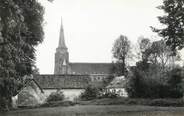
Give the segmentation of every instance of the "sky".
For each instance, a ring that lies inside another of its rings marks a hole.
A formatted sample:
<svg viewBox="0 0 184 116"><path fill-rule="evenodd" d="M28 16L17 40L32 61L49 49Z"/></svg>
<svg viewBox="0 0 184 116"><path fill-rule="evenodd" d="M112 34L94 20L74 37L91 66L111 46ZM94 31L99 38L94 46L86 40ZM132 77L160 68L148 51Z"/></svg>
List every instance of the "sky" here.
<svg viewBox="0 0 184 116"><path fill-rule="evenodd" d="M137 38L141 36L152 38L156 38L156 34L151 31L150 26L159 27L161 26L156 16L164 15L162 11L156 8L158 6L162 4L162 0L55 0L51 3L46 0L40 0L41 4L45 7L44 22L44 30L45 34L43 43L39 45L36 49L36 64L41 74L53 74L54 70L54 57L59 40L59 32L60 28L61 20L63 25L66 46L68 47L69 57L70 62L112 62L112 58L113 59L111 50L113 46L114 41L121 35L127 36L130 41L134 44L137 42Z"/></svg>

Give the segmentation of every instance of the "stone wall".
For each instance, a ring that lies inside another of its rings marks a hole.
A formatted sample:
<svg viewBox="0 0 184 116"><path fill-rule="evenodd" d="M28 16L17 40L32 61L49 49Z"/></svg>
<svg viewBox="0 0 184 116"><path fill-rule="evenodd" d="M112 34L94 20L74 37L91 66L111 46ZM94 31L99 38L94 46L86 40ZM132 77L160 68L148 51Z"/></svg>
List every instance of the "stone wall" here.
<svg viewBox="0 0 184 116"><path fill-rule="evenodd" d="M99 74L83 75L76 74L74 75L35 75L34 78L43 89L83 89L87 87L88 85L92 84L96 84L103 86L102 83L103 85L103 80L109 76L108 74Z"/></svg>

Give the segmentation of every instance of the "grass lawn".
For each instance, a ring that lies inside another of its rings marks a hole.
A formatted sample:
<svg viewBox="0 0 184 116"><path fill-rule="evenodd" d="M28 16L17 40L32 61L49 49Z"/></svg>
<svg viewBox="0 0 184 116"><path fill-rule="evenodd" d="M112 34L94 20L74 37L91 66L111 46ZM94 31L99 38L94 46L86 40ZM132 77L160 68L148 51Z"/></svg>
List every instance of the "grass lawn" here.
<svg viewBox="0 0 184 116"><path fill-rule="evenodd" d="M119 97L121 98L107 98L97 99L85 101L77 101L78 104L83 105L139 105L154 106L162 106L166 107L169 106L180 107L184 107L184 99L137 99L127 98L123 98Z"/></svg>
<svg viewBox="0 0 184 116"><path fill-rule="evenodd" d="M184 107L176 107L178 108L170 107L159 107L143 106L139 106L133 105L135 106L116 105L75 105L77 106L63 107L44 108L30 109L25 109L7 112L8 113L1 113L0 116L184 116Z"/></svg>

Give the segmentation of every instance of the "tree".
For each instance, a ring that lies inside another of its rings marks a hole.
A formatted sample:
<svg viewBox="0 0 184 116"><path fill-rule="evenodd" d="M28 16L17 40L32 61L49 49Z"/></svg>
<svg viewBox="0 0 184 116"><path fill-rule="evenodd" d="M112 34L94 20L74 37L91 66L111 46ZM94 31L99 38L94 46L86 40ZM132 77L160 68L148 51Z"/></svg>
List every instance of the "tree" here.
<svg viewBox="0 0 184 116"><path fill-rule="evenodd" d="M182 68L176 68L167 72L165 75L159 74L162 72L158 70L155 70L155 67L152 67L152 64L148 64L150 65L147 69L143 68L141 68L145 66L140 64L133 67L131 67L129 76L127 78L128 80L126 86L125 86L127 91L129 95L129 97L136 98L181 98L183 95L184 88L182 80L183 78L182 72Z"/></svg>
<svg viewBox="0 0 184 116"><path fill-rule="evenodd" d="M164 71L166 67L171 67L168 65L173 65L176 60L180 60L179 59L180 54L176 51L174 56L173 53L170 47L171 46L167 46L164 40L160 40L152 42L147 38L141 37L138 42L139 43L140 53L138 53L142 56L141 60L143 61L141 62L145 64L145 67L147 62L151 63L158 66L157 67L157 68L160 67L160 69Z"/></svg>
<svg viewBox="0 0 184 116"><path fill-rule="evenodd" d="M141 55L141 60L145 62L149 61L148 60L148 56L149 58L148 54L148 50L151 46L151 42L150 39L142 37L139 37L138 44L139 44L139 48L140 52L139 55Z"/></svg>
<svg viewBox="0 0 184 116"><path fill-rule="evenodd" d="M126 67L126 59L129 58L130 54L130 42L126 36L120 35L120 37L116 40L112 49L112 51L114 58L118 59L117 60L118 65L119 64L123 64L121 65L122 67L120 70L122 71L121 75L125 75Z"/></svg>
<svg viewBox="0 0 184 116"><path fill-rule="evenodd" d="M184 46L184 1L182 0L163 0L163 5L158 7L160 9L164 11L166 15L158 17L159 21L164 25L165 25L165 27L161 29L152 28L153 30L153 31L157 32L160 36L164 38L166 42L166 45L170 46L172 50L174 53L178 50L182 49Z"/></svg>
<svg viewBox="0 0 184 116"><path fill-rule="evenodd" d="M11 97L14 96L21 87L20 85L23 80L23 76L32 74L33 72L34 63L35 59L35 46L36 46L43 41L43 28L42 28L44 8L41 5L37 0L1 0L0 3L0 97L0 101L5 103L0 103L1 104L6 104L1 107L9 109L8 108L8 104L12 103L11 102Z"/></svg>
<svg viewBox="0 0 184 116"><path fill-rule="evenodd" d="M150 50L150 62L151 62L156 65L159 65L160 66L162 70L164 70L169 61L169 59L170 59L172 55L172 51L171 51L170 47L166 46L165 42L162 40L158 41L156 41L152 43Z"/></svg>
<svg viewBox="0 0 184 116"><path fill-rule="evenodd" d="M166 68L172 68L175 61L180 59L178 59L180 55L176 50L175 54L177 55L173 55L173 53L170 47L166 45L165 41L163 40L158 40L160 41L155 41L152 43L150 48L148 50L147 48L148 54L148 58L149 62L155 65L157 65L157 67L161 67L158 69L164 72L166 71Z"/></svg>

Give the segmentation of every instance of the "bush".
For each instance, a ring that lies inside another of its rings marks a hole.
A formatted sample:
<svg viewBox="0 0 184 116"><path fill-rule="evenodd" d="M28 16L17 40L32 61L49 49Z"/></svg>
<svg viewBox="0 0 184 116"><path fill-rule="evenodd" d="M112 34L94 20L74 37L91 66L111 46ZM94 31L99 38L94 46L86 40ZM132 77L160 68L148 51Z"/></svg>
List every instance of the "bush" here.
<svg viewBox="0 0 184 116"><path fill-rule="evenodd" d="M91 100L95 99L110 98L116 98L120 96L115 92L107 91L105 90L107 89L92 87L93 86L88 86L85 90L80 96L79 98L82 100Z"/></svg>
<svg viewBox="0 0 184 116"><path fill-rule="evenodd" d="M64 99L64 95L62 91L56 91L58 92L54 92L50 94L46 100L46 102L59 101L63 101Z"/></svg>
<svg viewBox="0 0 184 116"><path fill-rule="evenodd" d="M113 92L107 91L109 92L105 92L101 95L100 96L99 98L116 98L120 96L115 92Z"/></svg>
<svg viewBox="0 0 184 116"><path fill-rule="evenodd" d="M82 92L80 96L81 100L90 100L98 98L100 95L100 89L99 89L95 87L89 86L87 87L86 87L84 92L83 93Z"/></svg>
<svg viewBox="0 0 184 116"><path fill-rule="evenodd" d="M169 96L171 96L173 98L181 98L183 96L184 90L184 86L183 86L184 84L182 80L183 79L182 70L181 68L176 68L172 70L167 74L169 74L168 77L169 77L168 82L169 86L170 84L169 88L170 92L169 90L170 93Z"/></svg>
<svg viewBox="0 0 184 116"><path fill-rule="evenodd" d="M137 66L133 69L131 70L132 75L129 77L127 78L129 79L127 85L126 84L126 89L128 93L129 97L134 98L149 98L153 99L158 98L180 98L183 96L184 88L182 80L183 78L181 74L181 69L176 69L176 68L170 71L168 71L164 74L162 74L158 69L157 71L157 67L151 67L150 65L149 69L145 70L143 70Z"/></svg>
<svg viewBox="0 0 184 116"><path fill-rule="evenodd" d="M9 101L4 97L0 97L0 112L3 111L8 111L9 109L7 104L9 104L7 102Z"/></svg>

